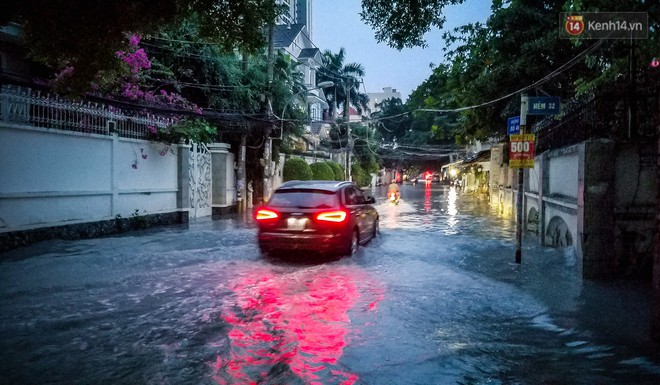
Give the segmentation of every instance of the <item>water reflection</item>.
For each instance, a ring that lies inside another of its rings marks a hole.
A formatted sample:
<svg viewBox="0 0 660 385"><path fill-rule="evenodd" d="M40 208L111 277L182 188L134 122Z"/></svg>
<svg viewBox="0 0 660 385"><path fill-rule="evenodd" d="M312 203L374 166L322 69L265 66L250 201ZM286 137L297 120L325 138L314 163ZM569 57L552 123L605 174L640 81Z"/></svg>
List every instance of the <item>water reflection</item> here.
<svg viewBox="0 0 660 385"><path fill-rule="evenodd" d="M458 214L457 204L458 196L456 189L452 186L449 190L447 197L447 215L448 213L447 222L448 226L444 233L449 234L458 234L458 229L457 229L459 222L457 214Z"/></svg>
<svg viewBox="0 0 660 385"><path fill-rule="evenodd" d="M376 190L376 195L383 197L382 203L374 205L380 215L382 229L389 229L439 232L446 235L475 235L486 238L499 239L510 236L514 223L507 219L494 215L488 201L480 200L474 196L447 185L425 185L419 184L415 186L407 185L402 186L402 199L398 205L389 205L384 198L386 190L382 187Z"/></svg>
<svg viewBox="0 0 660 385"><path fill-rule="evenodd" d="M357 382L358 376L343 369L339 361L347 344L352 322L349 312L357 311L368 312L375 311L382 298L382 290L361 270L354 266L324 265L304 268L255 265L245 265L226 287L233 293L222 307L223 320L232 328L229 334L229 353L224 356L218 356L213 366L215 381L219 384L285 383L301 381L306 384L324 383L349 385Z"/></svg>
<svg viewBox="0 0 660 385"><path fill-rule="evenodd" d="M431 199L432 193L431 186L428 182L425 187L424 200L424 209L426 213L431 213Z"/></svg>

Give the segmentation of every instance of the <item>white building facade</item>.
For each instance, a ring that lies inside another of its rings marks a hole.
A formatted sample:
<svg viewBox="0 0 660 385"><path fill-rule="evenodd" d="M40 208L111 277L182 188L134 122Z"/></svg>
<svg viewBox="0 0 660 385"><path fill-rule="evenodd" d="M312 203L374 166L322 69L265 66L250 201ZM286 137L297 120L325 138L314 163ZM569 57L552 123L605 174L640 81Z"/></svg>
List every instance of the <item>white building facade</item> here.
<svg viewBox="0 0 660 385"><path fill-rule="evenodd" d="M376 112L380 110L376 105L388 99L395 98L401 99L401 93L395 89L391 87L384 87L383 92L375 93L368 93L369 99L369 109L371 113Z"/></svg>

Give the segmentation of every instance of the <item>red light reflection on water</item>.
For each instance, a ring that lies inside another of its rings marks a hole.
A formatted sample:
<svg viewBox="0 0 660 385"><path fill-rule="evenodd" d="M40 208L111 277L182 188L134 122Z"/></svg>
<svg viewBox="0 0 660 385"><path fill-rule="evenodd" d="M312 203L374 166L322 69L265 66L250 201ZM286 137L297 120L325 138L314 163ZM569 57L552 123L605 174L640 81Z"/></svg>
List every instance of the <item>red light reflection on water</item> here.
<svg viewBox="0 0 660 385"><path fill-rule="evenodd" d="M431 212L431 200L432 192L429 184L427 184L425 188L424 208L427 213Z"/></svg>
<svg viewBox="0 0 660 385"><path fill-rule="evenodd" d="M355 267L329 265L284 272L265 266L245 266L245 271L235 273L235 280L229 283L228 287L234 294L236 300L224 303L221 317L233 328L229 333L230 347L227 357L218 356L213 366L214 380L219 384L261 384L267 376L279 377L286 369L279 368L280 373L272 373L272 369L279 364L287 364L290 371L309 385L326 384L352 385L357 381L358 376L345 371L337 364L348 341L350 320L348 310L376 311L382 296L382 290L369 283L366 273Z"/></svg>

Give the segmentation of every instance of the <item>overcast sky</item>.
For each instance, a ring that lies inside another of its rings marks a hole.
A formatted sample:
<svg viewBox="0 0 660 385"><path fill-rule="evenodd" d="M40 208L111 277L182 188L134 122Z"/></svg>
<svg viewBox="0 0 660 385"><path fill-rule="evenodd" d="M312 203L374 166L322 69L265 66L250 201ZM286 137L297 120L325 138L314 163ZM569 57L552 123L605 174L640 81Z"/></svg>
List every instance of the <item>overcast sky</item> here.
<svg viewBox="0 0 660 385"><path fill-rule="evenodd" d="M401 51L388 47L385 43L378 44L374 37L374 31L360 19L361 4L360 0L312 0L313 23L312 40L321 51L328 49L336 54L342 46L346 51L346 63L353 62L362 63L367 75L363 79L366 92L382 92L383 87L392 87L401 93L404 102L412 91L431 75L430 63L438 64L444 62L442 31L435 29L426 35L428 48L405 49ZM490 14L491 0L467 0L464 4L445 8L446 21L445 30L476 21L485 21Z"/></svg>

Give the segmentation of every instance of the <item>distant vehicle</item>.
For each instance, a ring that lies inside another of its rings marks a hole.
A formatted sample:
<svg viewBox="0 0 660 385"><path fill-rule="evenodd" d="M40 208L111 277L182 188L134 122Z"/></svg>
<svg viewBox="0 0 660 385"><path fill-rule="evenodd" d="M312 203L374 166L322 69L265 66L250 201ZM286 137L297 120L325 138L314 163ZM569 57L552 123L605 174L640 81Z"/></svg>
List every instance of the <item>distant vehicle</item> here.
<svg viewBox="0 0 660 385"><path fill-rule="evenodd" d="M434 182L438 182L440 181L440 177L439 174L434 174L432 178L433 183Z"/></svg>
<svg viewBox="0 0 660 385"><path fill-rule="evenodd" d="M379 214L372 205L376 201L373 197L367 196L352 182L320 181L290 181L281 185L266 204L255 209L254 213L258 228L258 244L261 252L270 252L288 250L295 250L344 255L354 255L360 244L364 244L377 235L379 226Z"/></svg>

